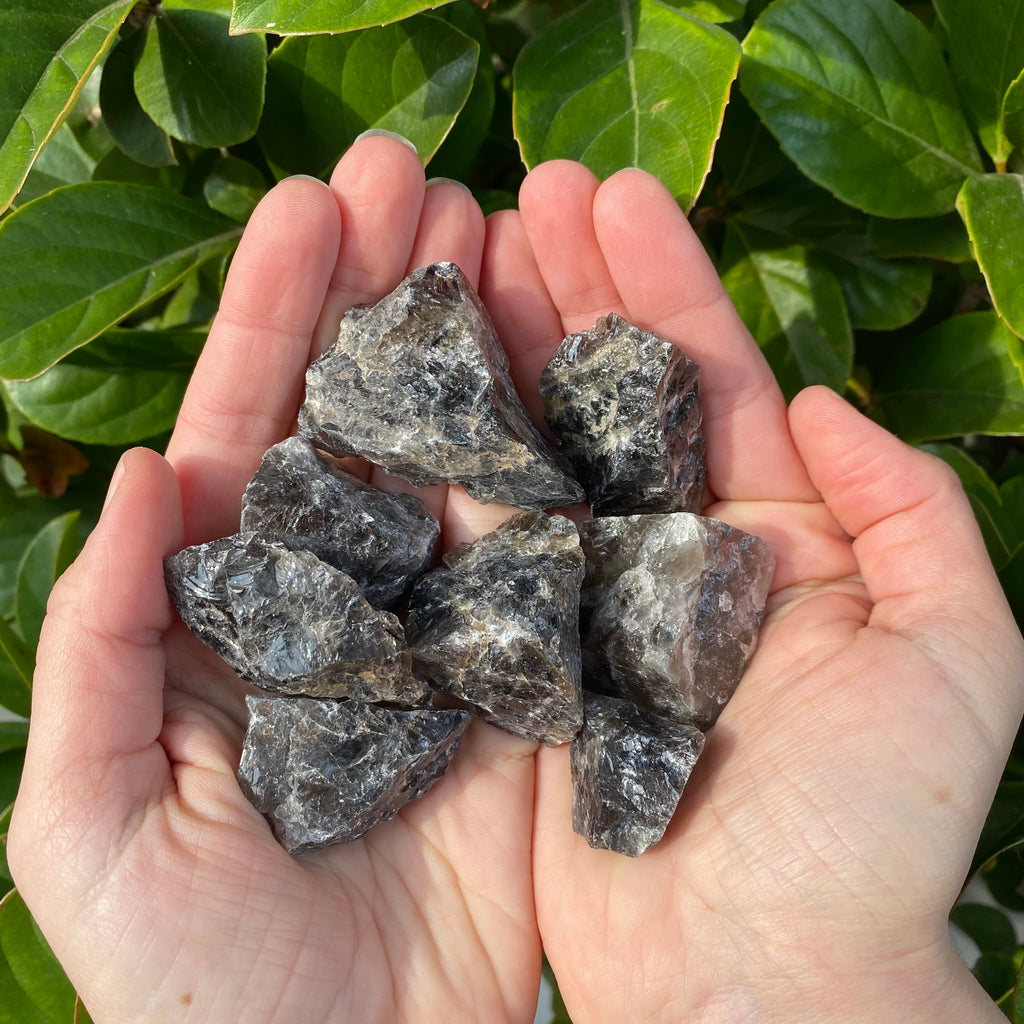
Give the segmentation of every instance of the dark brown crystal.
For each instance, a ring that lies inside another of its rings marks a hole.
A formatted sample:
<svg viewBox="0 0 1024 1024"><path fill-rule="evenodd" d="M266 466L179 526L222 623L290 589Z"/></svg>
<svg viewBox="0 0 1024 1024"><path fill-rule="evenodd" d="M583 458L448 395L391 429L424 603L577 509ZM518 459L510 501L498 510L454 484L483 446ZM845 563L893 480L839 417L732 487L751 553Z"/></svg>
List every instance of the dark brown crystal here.
<svg viewBox="0 0 1024 1024"><path fill-rule="evenodd" d="M706 476L698 366L676 346L612 313L601 319L588 331L569 335L557 349L540 378L546 420L585 491L594 516L681 511L699 512L704 496Z"/></svg>
<svg viewBox="0 0 1024 1024"><path fill-rule="evenodd" d="M444 556L445 566L419 579L410 596L407 632L416 672L436 688L473 704L485 719L513 734L553 745L572 739L581 723L579 620L579 590L585 566L575 525L564 517L529 511L515 516L474 543L457 547Z"/></svg>
<svg viewBox="0 0 1024 1024"><path fill-rule="evenodd" d="M306 380L306 398L299 415L299 430L319 448L336 455L359 455L418 486L442 482L461 483L469 494L481 502L503 502L529 509L573 505L583 499L582 489L559 468L514 390L506 357L486 310L461 270L453 263L439 263L414 271L397 289L373 306L352 308L342 320L337 343L310 366Z"/></svg>
<svg viewBox="0 0 1024 1024"><path fill-rule="evenodd" d="M704 746L705 737L697 728L665 719L624 700L590 693L585 695L583 727L569 749L573 789L572 820L574 830L592 846L636 857L661 840L674 814L692 770Z"/></svg>
<svg viewBox="0 0 1024 1024"><path fill-rule="evenodd" d="M604 689L666 716L704 730L711 726L736 688L756 643L774 567L772 551L764 540L715 520L683 512L595 519L580 525L581 543L588 560L581 600L584 684L589 689Z"/></svg>
<svg viewBox="0 0 1024 1024"><path fill-rule="evenodd" d="M386 608L398 601L414 580L430 567L440 529L421 501L410 494L392 494L368 485L343 470L332 457L320 452L304 437L291 437L269 449L242 499L241 530L275 537L293 549L304 548L352 577L373 607Z"/></svg>
<svg viewBox="0 0 1024 1024"><path fill-rule="evenodd" d="M302 853L357 839L378 824L393 817L403 806L423 795L443 775L467 727L470 716L464 711L423 709L397 710L353 701L247 696L250 718L239 769L239 781L250 802L270 820L277 839L290 853Z"/></svg>
<svg viewBox="0 0 1024 1024"><path fill-rule="evenodd" d="M186 626L217 653L243 678L271 692L422 704L429 696L429 689L412 676L411 659L399 620L392 614L372 608L352 579L307 551L292 551L282 544L253 534L240 534L185 549L165 560L165 578L170 596Z"/></svg>

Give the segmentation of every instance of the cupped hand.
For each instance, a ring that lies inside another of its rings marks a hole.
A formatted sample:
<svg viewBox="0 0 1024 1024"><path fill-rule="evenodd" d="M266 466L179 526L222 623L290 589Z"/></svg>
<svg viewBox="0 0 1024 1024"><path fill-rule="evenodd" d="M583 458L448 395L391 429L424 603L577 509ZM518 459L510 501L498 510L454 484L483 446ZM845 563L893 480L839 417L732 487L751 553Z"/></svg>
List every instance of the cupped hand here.
<svg viewBox="0 0 1024 1024"><path fill-rule="evenodd" d="M98 1024L176 1021L260 1024L533 1021L541 961L530 883L534 745L475 722L448 774L427 794L361 840L293 860L276 844L264 819L247 804L235 779L245 722L244 685L182 626L167 603L161 558L183 547L237 531L242 491L267 448L293 431L307 362L332 342L345 309L388 293L411 268L440 259L456 260L477 283L486 240L483 217L468 192L450 183L425 185L419 160L403 142L380 136L359 141L338 165L330 187L294 179L278 185L253 215L230 270L219 313L189 389L166 458L141 449L128 452L115 475L105 511L79 559L54 589L40 645L26 767L9 839L10 866L24 898ZM463 494L438 486L423 492L450 545L494 527L509 510L478 507ZM403 483L374 473L374 482L394 488Z"/></svg>
<svg viewBox="0 0 1024 1024"><path fill-rule="evenodd" d="M961 886L1021 714L1024 685L1023 648L962 490L946 465L901 443L823 387L806 390L789 409L684 218L662 186L638 171L621 172L601 185L577 165L556 162L533 171L521 191L521 225L508 224L547 287L556 332L582 329L611 308L676 342L701 364L712 515L769 539L778 558L768 614L754 660L712 733L664 840L635 861L587 846L568 825L571 790L566 749L539 751L534 854L536 906L543 943L575 1024L667 1022L960 1022L1004 1019L952 951L945 920Z"/></svg>

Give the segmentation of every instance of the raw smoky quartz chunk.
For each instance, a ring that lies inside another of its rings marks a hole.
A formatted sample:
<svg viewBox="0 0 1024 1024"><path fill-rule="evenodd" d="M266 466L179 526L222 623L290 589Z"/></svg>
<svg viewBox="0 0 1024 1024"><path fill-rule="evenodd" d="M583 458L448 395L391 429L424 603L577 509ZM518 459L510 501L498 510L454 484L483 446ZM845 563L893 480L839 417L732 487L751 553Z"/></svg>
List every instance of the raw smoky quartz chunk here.
<svg viewBox="0 0 1024 1024"><path fill-rule="evenodd" d="M663 838L705 741L703 733L690 725L674 722L640 708L626 700L589 693L584 698L584 724L578 736L569 747L573 789L572 822L574 830L588 841L590 846L636 857Z"/></svg>
<svg viewBox="0 0 1024 1024"><path fill-rule="evenodd" d="M170 596L186 626L217 653L244 679L272 692L420 704L429 697L429 689L412 676L411 659L399 620L393 614L375 609L364 599L353 579L304 550L292 551L283 544L253 534L240 534L185 549L165 560L165 578Z"/></svg>
<svg viewBox="0 0 1024 1024"><path fill-rule="evenodd" d="M591 330L566 336L540 377L546 420L585 491L594 516L681 511L700 512L706 480L699 369L678 347L652 333L641 330L613 312L599 320Z"/></svg>
<svg viewBox="0 0 1024 1024"><path fill-rule="evenodd" d="M415 271L375 306L353 308L343 318L336 344L308 367L305 399L299 415L299 430L319 448L336 455L358 455L418 485L442 482L459 482L476 500L536 509L574 505L583 499L583 491L556 463L513 388L506 357L485 308L461 270L452 263L438 263Z"/></svg>
<svg viewBox="0 0 1024 1024"><path fill-rule="evenodd" d="M412 590L406 629L416 672L437 688L474 705L484 719L516 735L554 745L570 740L580 728L582 713L580 677L579 595L585 565L575 524L563 517L525 511L473 543L457 547L444 556L445 566L423 576Z"/></svg>
<svg viewBox="0 0 1024 1024"><path fill-rule="evenodd" d="M712 725L737 686L756 643L774 567L772 551L764 540L712 519L684 512L595 519L580 525L581 543L588 561L581 599L584 683L588 688L608 691L668 717L706 730Z"/></svg>
<svg viewBox="0 0 1024 1024"><path fill-rule="evenodd" d="M241 532L257 532L274 537L293 549L305 549L352 577L372 606L383 609L397 602L414 580L429 568L441 528L419 499L409 494L392 494L371 486L344 471L331 456L321 453L304 437L291 437L269 449L242 497Z"/></svg>
<svg viewBox="0 0 1024 1024"><path fill-rule="evenodd" d="M304 853L335 843L352 841L395 815L402 807L426 793L445 771L470 720L465 711L421 709L399 710L351 701L251 696L246 698L250 716L238 774L239 781L250 802L270 819L276 838L291 853Z"/></svg>

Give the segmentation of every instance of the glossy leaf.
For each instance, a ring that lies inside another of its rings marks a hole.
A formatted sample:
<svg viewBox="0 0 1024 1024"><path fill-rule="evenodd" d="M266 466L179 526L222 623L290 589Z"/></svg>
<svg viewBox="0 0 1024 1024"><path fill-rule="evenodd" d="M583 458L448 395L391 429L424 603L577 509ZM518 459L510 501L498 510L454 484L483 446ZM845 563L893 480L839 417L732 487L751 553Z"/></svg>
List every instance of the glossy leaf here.
<svg viewBox="0 0 1024 1024"><path fill-rule="evenodd" d="M280 35L305 35L323 33L341 33L396 22L423 11L443 6L452 0L348 0L342 3L311 3L307 0L234 0L231 27L232 33L269 32Z"/></svg>
<svg viewBox="0 0 1024 1024"><path fill-rule="evenodd" d="M658 177L685 208L691 207L705 180L738 64L739 49L735 39L724 30L653 0L590 0L534 36L522 49L514 69L514 129L527 167L555 158L578 159L602 178L624 167L639 167Z"/></svg>
<svg viewBox="0 0 1024 1024"><path fill-rule="evenodd" d="M276 174L307 173L325 177L356 136L370 128L388 129L403 135L415 145L424 164L436 152L469 96L476 68L480 44L438 18L420 16L394 25L336 36L313 36L288 39L274 51L269 62L266 112L258 138L268 160Z"/></svg>
<svg viewBox="0 0 1024 1024"><path fill-rule="evenodd" d="M0 662L3 666L0 672L0 705L17 715L26 717L30 714L32 677L34 666L34 654L23 639L13 628L6 618L0 617Z"/></svg>
<svg viewBox="0 0 1024 1024"><path fill-rule="evenodd" d="M52 519L30 542L19 564L15 597L15 616L19 632L32 648L37 644L49 594L56 580L71 563L78 552L78 512L70 512Z"/></svg>
<svg viewBox="0 0 1024 1024"><path fill-rule="evenodd" d="M0 75L0 212L5 210L22 185L35 159L63 120L93 69L115 40L119 27L133 6L133 0L35 0L27 4L19 0L0 0L0 35L4 52L4 73Z"/></svg>
<svg viewBox="0 0 1024 1024"><path fill-rule="evenodd" d="M0 903L0 951L10 973L30 1006L30 1015L22 1018L19 1024L25 1024L29 1021L45 1021L54 1024L71 1024L74 1018L76 998L75 992L17 890L11 890Z"/></svg>
<svg viewBox="0 0 1024 1024"><path fill-rule="evenodd" d="M710 22L728 22L742 17L746 8L746 0L665 0L665 2L694 16Z"/></svg>
<svg viewBox="0 0 1024 1024"><path fill-rule="evenodd" d="M169 290L193 268L236 245L242 228L196 201L162 190L133 185L92 182L60 189L16 211L0 224L0 263L5 269L0 281L0 376L18 379L32 377L110 328L134 310Z"/></svg>
<svg viewBox="0 0 1024 1024"><path fill-rule="evenodd" d="M118 147L132 159L147 167L159 167L176 164L176 160L169 135L144 111L135 93L134 74L144 37L141 32L123 39L112 49L103 65L99 99L105 124Z"/></svg>
<svg viewBox="0 0 1024 1024"><path fill-rule="evenodd" d="M243 160L231 156L219 158L203 184L203 194L211 208L241 223L245 223L267 190L267 184L262 173L253 165Z"/></svg>
<svg viewBox="0 0 1024 1024"><path fill-rule="evenodd" d="M805 246L781 243L772 237L737 224L729 224L721 266L723 283L740 315L766 355L787 398L809 384L824 384L842 392L852 368L853 340L841 286L831 271L813 265Z"/></svg>
<svg viewBox="0 0 1024 1024"><path fill-rule="evenodd" d="M958 190L967 177L981 170L980 160L946 66L933 38L918 20L892 0L777 0L760 16L745 41L741 88L786 153L811 178L853 206L886 217L917 217L937 215L952 210Z"/></svg>
<svg viewBox="0 0 1024 1024"><path fill-rule="evenodd" d="M1009 350L1021 342L993 311L956 316L894 348L892 356L878 379L874 396L887 426L908 441L922 441L970 434L1024 434L1024 384Z"/></svg>
<svg viewBox="0 0 1024 1024"><path fill-rule="evenodd" d="M1009 86L1003 100L1002 113L1002 128L1010 144L1018 149L1024 149L1024 71L1022 71Z"/></svg>
<svg viewBox="0 0 1024 1024"><path fill-rule="evenodd" d="M13 882L7 861L6 852L7 841L13 809L13 802L0 813L0 894L5 894L12 888ZM2 970L0 970L0 992L3 992Z"/></svg>
<svg viewBox="0 0 1024 1024"><path fill-rule="evenodd" d="M1005 163L1011 149L1002 125L1003 99L1008 88L1024 66L1024 0L985 0L969 4L961 0L933 0L935 7L947 30L949 58L967 114L978 133L984 147L997 164Z"/></svg>
<svg viewBox="0 0 1024 1024"><path fill-rule="evenodd" d="M10 400L33 423L64 438L84 443L127 445L172 429L189 379L206 334L198 332L112 331L72 354L34 379L21 382L7 381L3 385Z"/></svg>
<svg viewBox="0 0 1024 1024"><path fill-rule="evenodd" d="M149 22L141 54L134 71L135 90L142 108L164 131L183 141L206 147L224 147L243 142L255 134L263 107L266 66L266 43L261 36L229 36L229 18L215 10L205 10L198 7L161 7Z"/></svg>
<svg viewBox="0 0 1024 1024"><path fill-rule="evenodd" d="M96 163L82 147L68 125L64 123L54 133L38 157L15 200L13 205L20 206L61 186L90 180Z"/></svg>
<svg viewBox="0 0 1024 1024"><path fill-rule="evenodd" d="M910 323L922 313L928 301L932 283L932 268L923 261L898 261L880 259L873 251L865 235L843 235L827 240L820 245L816 258L836 275L843 289L851 324L855 329L876 330L892 330Z"/></svg>
<svg viewBox="0 0 1024 1024"><path fill-rule="evenodd" d="M950 914L950 920L974 941L982 953L998 952L1012 956L1018 946L1014 927L1006 915L996 908L987 905L972 903L963 903L956 906Z"/></svg>
<svg viewBox="0 0 1024 1024"><path fill-rule="evenodd" d="M996 309L1018 335L1024 335L1024 177L1014 174L990 174L975 176L966 182L958 198L957 207L965 224Z"/></svg>
<svg viewBox="0 0 1024 1024"><path fill-rule="evenodd" d="M897 220L873 217L869 219L867 233L869 242L877 255L883 258L922 257L963 264L973 259L970 242L962 221L955 212L940 217Z"/></svg>

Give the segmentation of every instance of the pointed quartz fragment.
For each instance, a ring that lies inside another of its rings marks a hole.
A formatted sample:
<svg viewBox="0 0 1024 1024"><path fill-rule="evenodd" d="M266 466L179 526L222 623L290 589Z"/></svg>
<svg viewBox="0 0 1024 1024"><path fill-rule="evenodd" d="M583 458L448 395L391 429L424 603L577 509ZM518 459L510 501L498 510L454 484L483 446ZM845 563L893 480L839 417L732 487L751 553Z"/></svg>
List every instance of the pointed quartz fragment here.
<svg viewBox="0 0 1024 1024"><path fill-rule="evenodd" d="M585 491L594 516L681 511L700 512L706 481L698 366L672 343L639 328L613 313L597 321L593 329L566 337L539 378L546 420Z"/></svg>
<svg viewBox="0 0 1024 1024"><path fill-rule="evenodd" d="M585 565L574 523L563 517L528 512L517 515L474 543L459 546L444 556L446 566L421 577L410 596L407 632L416 671L435 687L474 705L485 719L513 734L552 745L568 741L578 732L582 718L578 621L580 587Z"/></svg>
<svg viewBox="0 0 1024 1024"><path fill-rule="evenodd" d="M238 774L240 783L251 803L270 820L277 839L290 853L304 853L335 843L352 841L395 815L402 807L426 793L445 771L468 725L469 715L465 711L421 709L397 710L351 701L250 696L246 698L250 716Z"/></svg>
<svg viewBox="0 0 1024 1024"><path fill-rule="evenodd" d="M291 551L282 544L253 534L240 534L185 549L165 560L165 578L170 596L186 626L217 653L243 678L270 692L421 704L429 697L429 689L414 678L401 624L394 615L371 608L352 579L306 551Z"/></svg>
<svg viewBox="0 0 1024 1024"><path fill-rule="evenodd" d="M572 823L575 831L587 840L590 846L636 857L661 840L674 814L695 763L704 747L705 737L698 729L663 718L622 699L587 693L584 702L584 723L580 733L570 746L570 760L573 785Z"/></svg>
<svg viewBox="0 0 1024 1024"><path fill-rule="evenodd" d="M772 551L765 541L718 521L686 513L600 518L580 525L581 542L587 558L587 572L581 598L584 682L589 689L604 689L668 717L705 730L711 726L737 686L756 643L774 567Z"/></svg>
<svg viewBox="0 0 1024 1024"><path fill-rule="evenodd" d="M431 565L440 527L419 499L409 494L392 494L368 485L341 469L333 458L320 452L304 437L291 437L269 449L242 497L241 532L258 532L280 540L292 549L306 549L353 578L373 607L386 608L398 601L409 585Z"/></svg>
<svg viewBox="0 0 1024 1024"><path fill-rule="evenodd" d="M461 483L470 495L481 502L503 502L525 508L568 506L582 501L582 489L558 467L514 390L506 357L486 310L460 269L452 263L439 263L414 271L398 288L372 307L355 307L344 316L336 344L310 366L306 380L306 398L299 415L299 430L318 447L335 455L359 455L418 486L446 481Z"/></svg>

